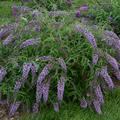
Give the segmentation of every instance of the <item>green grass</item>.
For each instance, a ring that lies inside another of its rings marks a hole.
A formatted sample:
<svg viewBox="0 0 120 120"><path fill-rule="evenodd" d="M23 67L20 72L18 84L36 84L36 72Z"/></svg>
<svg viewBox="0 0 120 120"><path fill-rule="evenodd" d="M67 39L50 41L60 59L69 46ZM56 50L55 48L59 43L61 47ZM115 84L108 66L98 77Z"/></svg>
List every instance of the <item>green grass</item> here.
<svg viewBox="0 0 120 120"><path fill-rule="evenodd" d="M12 8L11 10L12 5L17 5L21 4L18 2L12 1L14 2L6 1L0 1L0 25L4 24L5 25L6 25L11 22L12 18L11 20L12 10Z"/></svg>
<svg viewBox="0 0 120 120"><path fill-rule="evenodd" d="M21 119L24 120L120 120L120 89L116 89L114 92L109 94L108 97L106 94L105 100L105 104L102 110L103 112L103 114L102 115L98 115L93 109L93 113L92 111L91 113L89 108L87 109L82 109L80 108L80 104L68 103L70 104L62 105L59 113L55 113L52 107L48 108L48 107L43 110L40 111L37 115L31 116L27 114Z"/></svg>

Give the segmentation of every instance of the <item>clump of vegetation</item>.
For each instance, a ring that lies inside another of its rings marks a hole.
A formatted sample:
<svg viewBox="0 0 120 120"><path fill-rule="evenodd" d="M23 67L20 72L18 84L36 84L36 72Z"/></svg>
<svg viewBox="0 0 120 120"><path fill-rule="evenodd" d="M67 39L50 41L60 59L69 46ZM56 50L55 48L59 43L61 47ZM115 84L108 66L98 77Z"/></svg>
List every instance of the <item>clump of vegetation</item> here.
<svg viewBox="0 0 120 120"><path fill-rule="evenodd" d="M89 107L90 109L94 107L98 114L102 114L101 105L104 105L104 93L112 91L115 87L114 83L115 79L120 80L119 62L118 58L120 49L119 47L120 41L118 36L114 32L106 30L107 29L100 26L95 26L93 23L93 18L98 19L97 17L88 15L91 9L86 5L80 7L75 9L70 7L73 6L72 1L50 1L50 3L46 0L41 3L37 5L37 10L34 6L33 8L26 6L12 6L14 22L1 28L0 35L0 87L2 92L1 99L6 101L10 106L9 117L13 116L16 110L21 106L29 107L33 112L38 113L39 107L43 107L52 103L56 112L58 112L64 97L64 101L80 101L81 107L84 108ZM58 7L52 9L54 4ZM36 2L32 2L30 3L36 5ZM90 23L86 24L87 19ZM61 5L64 3L64 6Z"/></svg>

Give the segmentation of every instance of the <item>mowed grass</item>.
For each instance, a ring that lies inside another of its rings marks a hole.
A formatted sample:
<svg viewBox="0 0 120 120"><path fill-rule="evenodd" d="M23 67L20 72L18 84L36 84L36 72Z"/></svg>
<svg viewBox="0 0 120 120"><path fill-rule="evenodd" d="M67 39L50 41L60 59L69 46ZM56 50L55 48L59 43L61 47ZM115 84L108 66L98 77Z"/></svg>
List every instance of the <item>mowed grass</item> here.
<svg viewBox="0 0 120 120"><path fill-rule="evenodd" d="M79 103L68 103L61 106L60 111L61 112L57 113L53 110L52 105L50 108L46 107L46 108L41 110L38 114L34 115L31 115L27 114L20 120L120 120L120 88L118 89L117 89L113 92L108 95L109 94L104 95L106 96L105 99L105 104L103 108L102 106L102 110L103 114L102 115L98 115L93 109L92 113L89 108L85 109L81 109Z"/></svg>

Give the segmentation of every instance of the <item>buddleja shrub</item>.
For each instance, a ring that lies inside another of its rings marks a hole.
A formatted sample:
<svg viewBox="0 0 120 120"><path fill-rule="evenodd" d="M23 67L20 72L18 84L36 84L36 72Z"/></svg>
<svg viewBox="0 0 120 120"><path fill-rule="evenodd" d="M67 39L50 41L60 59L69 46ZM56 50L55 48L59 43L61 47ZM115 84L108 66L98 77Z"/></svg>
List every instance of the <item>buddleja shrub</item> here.
<svg viewBox="0 0 120 120"><path fill-rule="evenodd" d="M119 64L116 59L118 57L119 53L115 55L113 51L119 51L119 39L117 35L111 31L105 31L103 32L99 30L95 32L102 34L102 38L93 36L97 34L89 27L85 25L81 22L79 22L79 16L78 12L52 11L48 11L45 9L40 9L40 12L24 6L12 6L13 12L15 12L14 16L16 22L3 27L0 32L0 79L1 99L1 103L6 103L10 105L9 117L13 116L15 112L20 106L24 106L31 109L34 112L38 112L40 105L52 103L54 108L56 112L59 112L59 108L64 97L64 101L69 101L73 100L76 101L80 100L81 106L83 108L90 107L90 108L94 107L99 114L102 114L101 107L104 103L104 99L103 92L112 90L115 88L112 76L114 76L118 80L120 79ZM84 8L86 10L87 6L83 6L82 9ZM110 47L113 49L106 49ZM113 38L110 40L107 38Z"/></svg>

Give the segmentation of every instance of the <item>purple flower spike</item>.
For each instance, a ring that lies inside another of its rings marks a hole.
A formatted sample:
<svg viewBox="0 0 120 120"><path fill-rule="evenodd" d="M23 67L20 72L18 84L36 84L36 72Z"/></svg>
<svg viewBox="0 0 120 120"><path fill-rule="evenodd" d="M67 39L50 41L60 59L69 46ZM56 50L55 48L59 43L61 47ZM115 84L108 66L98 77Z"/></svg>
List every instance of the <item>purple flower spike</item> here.
<svg viewBox="0 0 120 120"><path fill-rule="evenodd" d="M33 107L33 111L34 113L38 113L38 105L39 107L38 103L35 103Z"/></svg>
<svg viewBox="0 0 120 120"><path fill-rule="evenodd" d="M63 100L63 96L65 84L65 78L62 76L58 82L58 87L57 85L58 94L57 92L58 98L58 100L62 101Z"/></svg>
<svg viewBox="0 0 120 120"><path fill-rule="evenodd" d="M95 94L97 98L97 99L99 102L100 103L104 105L104 100L103 96L100 85L97 85L95 89Z"/></svg>
<svg viewBox="0 0 120 120"><path fill-rule="evenodd" d="M46 103L48 99L48 96L50 83L48 80L48 82L43 84L43 88L42 89L43 95L44 103Z"/></svg>
<svg viewBox="0 0 120 120"><path fill-rule="evenodd" d="M118 71L119 69L118 63L115 58L114 58L108 54L106 53L104 53L104 56L103 56L114 69Z"/></svg>
<svg viewBox="0 0 120 120"><path fill-rule="evenodd" d="M53 102L53 105L55 112L59 112L59 105L56 101L54 104Z"/></svg>
<svg viewBox="0 0 120 120"><path fill-rule="evenodd" d="M3 45L6 46L16 37L12 35L10 35L4 40Z"/></svg>
<svg viewBox="0 0 120 120"><path fill-rule="evenodd" d="M13 10L17 10L18 8L18 6L13 5L12 8Z"/></svg>
<svg viewBox="0 0 120 120"><path fill-rule="evenodd" d="M107 18L111 21L109 22L113 22L114 21L112 17L109 17Z"/></svg>
<svg viewBox="0 0 120 120"><path fill-rule="evenodd" d="M37 64L34 63L31 67L32 77L32 87L34 84L34 79L36 75L37 71Z"/></svg>
<svg viewBox="0 0 120 120"><path fill-rule="evenodd" d="M80 7L80 10L88 10L88 7L87 6L84 6Z"/></svg>
<svg viewBox="0 0 120 120"><path fill-rule="evenodd" d="M22 77L23 79L27 79L28 75L29 72L32 66L32 64L30 63L26 63L26 61L23 65L23 72Z"/></svg>
<svg viewBox="0 0 120 120"><path fill-rule="evenodd" d="M21 88L23 78L21 81L21 79L17 81L16 82L14 88L14 94L15 98L17 94L18 93L20 88Z"/></svg>
<svg viewBox="0 0 120 120"><path fill-rule="evenodd" d="M98 114L102 114L101 108L100 107L100 103L96 100L94 100L93 103L94 106L96 111L97 111Z"/></svg>
<svg viewBox="0 0 120 120"><path fill-rule="evenodd" d="M1 68L3 69L0 69L0 81L1 83L3 79L7 73L5 68Z"/></svg>
<svg viewBox="0 0 120 120"><path fill-rule="evenodd" d="M101 73L101 75L104 79L108 85L110 89L111 87L112 91L114 89L114 85L112 80L107 71L107 67L103 67Z"/></svg>
<svg viewBox="0 0 120 120"><path fill-rule="evenodd" d="M19 21L17 17L15 21L17 24Z"/></svg>
<svg viewBox="0 0 120 120"><path fill-rule="evenodd" d="M36 90L37 88L36 93L36 101L38 104L40 100L42 95L42 82L49 73L53 67L53 64L47 64L43 69L38 78L37 83L37 84L36 88L37 86Z"/></svg>
<svg viewBox="0 0 120 120"><path fill-rule="evenodd" d="M58 58L57 60L59 64L60 64L64 71L67 71L66 63L65 62L62 58Z"/></svg>
<svg viewBox="0 0 120 120"><path fill-rule="evenodd" d="M17 16L19 14L16 12L12 12L12 16Z"/></svg>
<svg viewBox="0 0 120 120"><path fill-rule="evenodd" d="M81 108L86 108L87 107L87 103L85 98L84 96L81 100L80 98L80 104Z"/></svg>
<svg viewBox="0 0 120 120"><path fill-rule="evenodd" d="M75 11L76 15L76 17L79 17L80 15L80 10L76 10L78 11Z"/></svg>
<svg viewBox="0 0 120 120"><path fill-rule="evenodd" d="M39 25L35 25L34 29L36 32L40 31L40 26Z"/></svg>
<svg viewBox="0 0 120 120"><path fill-rule="evenodd" d="M28 46L35 45L37 44L35 39L29 39L27 40L20 45L19 50L23 48Z"/></svg>
<svg viewBox="0 0 120 120"><path fill-rule="evenodd" d="M15 116L14 115L15 113L19 107L21 102L17 102L12 104L11 105L9 113L9 117Z"/></svg>
<svg viewBox="0 0 120 120"><path fill-rule="evenodd" d="M99 57L97 54L94 54L93 59L93 64L97 64Z"/></svg>

